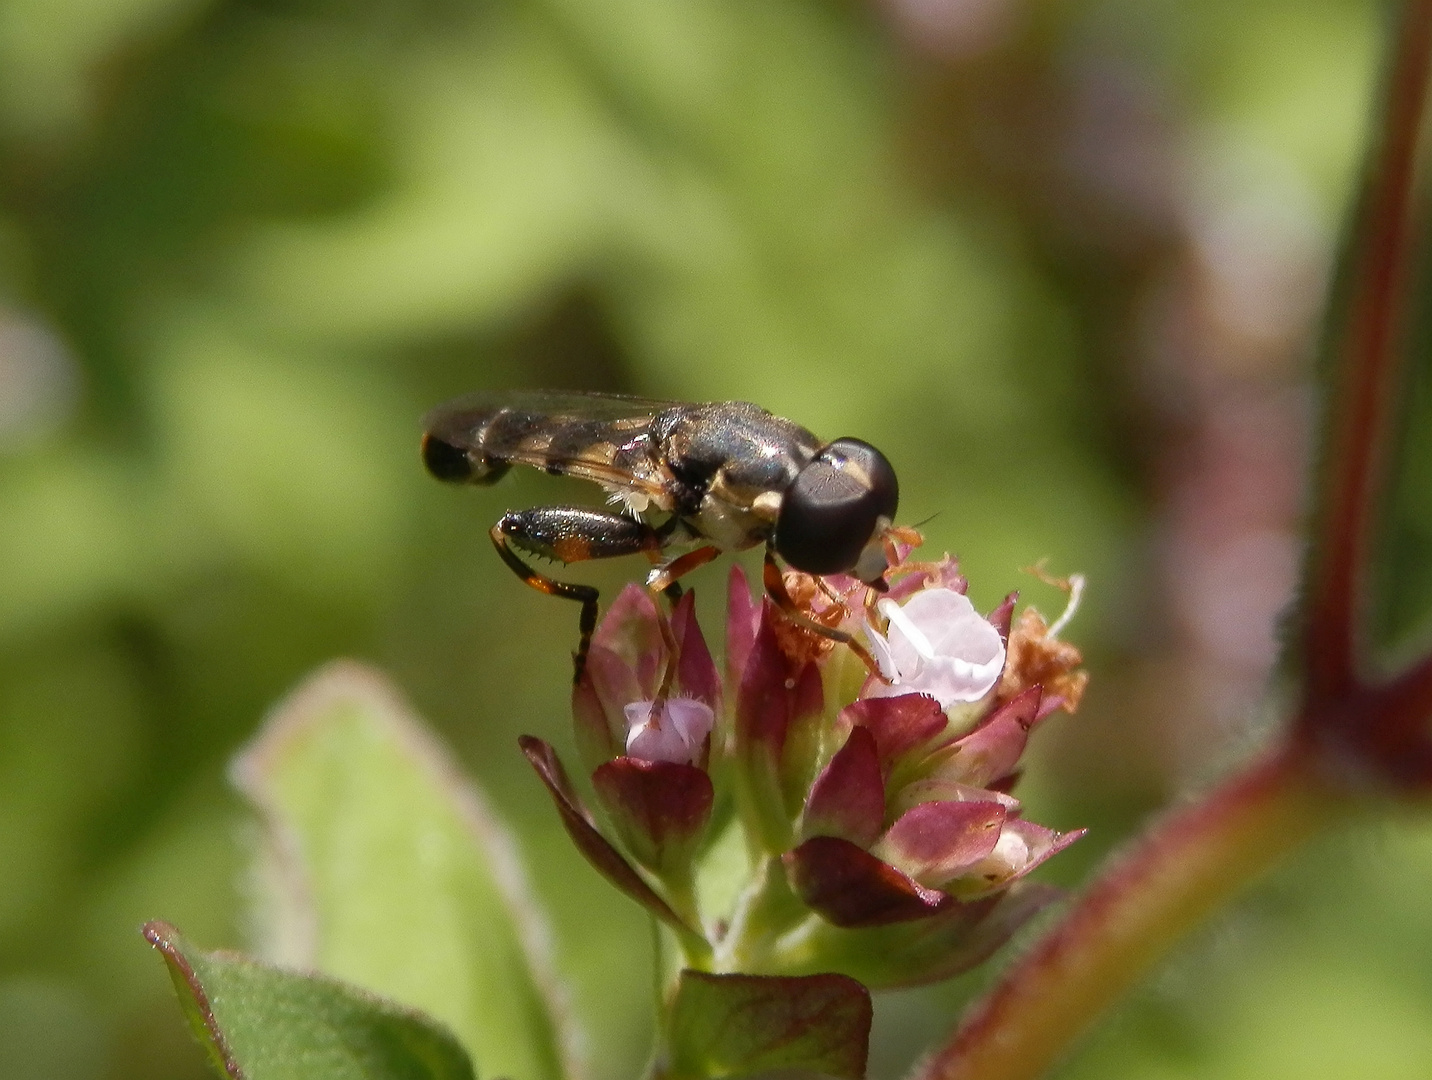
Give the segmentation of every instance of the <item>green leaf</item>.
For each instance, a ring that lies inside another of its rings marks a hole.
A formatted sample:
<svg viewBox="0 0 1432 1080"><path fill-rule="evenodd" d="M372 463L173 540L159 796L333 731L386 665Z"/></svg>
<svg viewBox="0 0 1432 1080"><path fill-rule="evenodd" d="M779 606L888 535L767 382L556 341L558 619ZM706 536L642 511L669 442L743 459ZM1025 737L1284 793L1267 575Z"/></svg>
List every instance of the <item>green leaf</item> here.
<svg viewBox="0 0 1432 1080"><path fill-rule="evenodd" d="M835 974L788 977L710 974L686 970L681 974L670 1025L671 1074L687 1078L741 1076L772 1072L812 1073L857 1080L865 1073L872 1008L869 992L856 980Z"/></svg>
<svg viewBox="0 0 1432 1080"><path fill-rule="evenodd" d="M475 1073L461 1046L450 1032L423 1015L336 980L278 969L234 954L208 953L192 948L168 923L152 922L144 926L144 935L163 955L186 1015L216 1069L231 1080L470 1080Z"/></svg>
<svg viewBox="0 0 1432 1080"><path fill-rule="evenodd" d="M451 1027L483 1073L529 1080L557 1080L578 1074L567 1009L547 956L547 929L508 834L497 824L485 801L378 674L352 663L337 663L321 671L277 708L254 743L235 761L233 777L264 819L266 840L262 870L266 956L291 965L316 968L423 1010Z"/></svg>

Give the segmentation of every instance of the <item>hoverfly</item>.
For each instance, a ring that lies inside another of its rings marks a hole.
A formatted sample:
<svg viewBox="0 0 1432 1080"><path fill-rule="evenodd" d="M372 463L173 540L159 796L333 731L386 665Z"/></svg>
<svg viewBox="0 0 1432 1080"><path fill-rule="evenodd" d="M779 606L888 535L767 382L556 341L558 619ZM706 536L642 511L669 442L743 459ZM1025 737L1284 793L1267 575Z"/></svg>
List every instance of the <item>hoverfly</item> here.
<svg viewBox="0 0 1432 1080"><path fill-rule="evenodd" d="M440 405L425 417L422 456L428 470L441 481L486 485L497 482L514 464L597 482L623 512L576 506L544 506L505 513L489 533L500 557L529 587L581 603L580 638L573 662L579 680L597 617L598 590L591 586L554 580L533 570L519 552L567 563L644 553L654 565L645 582L651 590L679 596L679 578L723 553L766 545L764 584L773 601L788 615L817 634L850 645L874 671L868 653L846 633L804 617L786 593L776 555L792 568L812 575L847 574L882 592L892 556L889 537L898 502L898 482L889 461L876 448L854 437L825 442L801 426L746 401L679 403L608 394L540 392L477 393Z"/></svg>

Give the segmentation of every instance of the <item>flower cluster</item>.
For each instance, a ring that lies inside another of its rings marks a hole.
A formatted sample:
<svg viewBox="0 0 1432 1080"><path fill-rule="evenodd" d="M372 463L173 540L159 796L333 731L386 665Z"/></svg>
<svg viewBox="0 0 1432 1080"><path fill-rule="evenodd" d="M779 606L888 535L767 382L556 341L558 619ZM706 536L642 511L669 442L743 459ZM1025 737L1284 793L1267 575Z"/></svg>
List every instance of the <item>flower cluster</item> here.
<svg viewBox="0 0 1432 1080"><path fill-rule="evenodd" d="M666 616L647 591L633 585L621 594L599 626L572 701L577 748L601 812L601 822L586 809L551 746L528 736L522 746L554 798L569 833L595 867L674 930L688 966L708 971L779 975L838 970L872 986L912 984L948 976L981 961L1048 898L1050 892L1022 880L1032 869L1077 838L1025 820L1011 791L1029 734L1051 711L1076 708L1085 683L1078 653L1029 610L1011 634L1014 595L986 618L975 611L953 559L916 564L903 549L890 591L879 598L855 579L787 574L784 583L800 618L753 596L739 567L730 578L723 673L712 658L688 592ZM855 639L850 647L801 625L801 619Z"/></svg>

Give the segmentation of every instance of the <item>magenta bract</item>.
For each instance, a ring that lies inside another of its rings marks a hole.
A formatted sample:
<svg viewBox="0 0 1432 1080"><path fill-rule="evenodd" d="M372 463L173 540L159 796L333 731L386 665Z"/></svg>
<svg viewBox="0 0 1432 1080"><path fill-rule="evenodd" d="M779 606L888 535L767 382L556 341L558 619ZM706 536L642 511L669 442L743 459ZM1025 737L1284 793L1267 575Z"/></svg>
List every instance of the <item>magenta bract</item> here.
<svg viewBox="0 0 1432 1080"><path fill-rule="evenodd" d="M994 851L1007 817L1006 807L996 801L972 802L928 802L915 805L894 823L879 844L880 853L919 881L937 888L959 877Z"/></svg>
<svg viewBox="0 0 1432 1080"><path fill-rule="evenodd" d="M599 767L592 776L594 788L623 844L637 862L661 877L682 872L690 863L710 817L714 795L711 780L704 771L692 765L643 761L621 756Z"/></svg>
<svg viewBox="0 0 1432 1080"><path fill-rule="evenodd" d="M805 807L801 832L801 837L830 836L844 838L864 847L874 843L883 830L886 801L880 761L874 736L867 727L856 727L813 784Z"/></svg>
<svg viewBox="0 0 1432 1080"><path fill-rule="evenodd" d="M859 699L837 714L835 725L837 731L860 727L869 731L874 739L883 773L888 776L898 763L914 752L927 746L933 739L946 731L949 719L933 698L923 694L906 694L898 696Z"/></svg>
<svg viewBox="0 0 1432 1080"><path fill-rule="evenodd" d="M739 565L734 565L728 579L725 670L727 686L739 687L755 639L760 620L761 606L753 597L746 576Z"/></svg>
<svg viewBox="0 0 1432 1080"><path fill-rule="evenodd" d="M714 710L719 710L722 698L721 679L695 615L695 592L686 592L676 606L671 616L671 624L678 651L675 686L681 695L703 701Z"/></svg>
<svg viewBox="0 0 1432 1080"><path fill-rule="evenodd" d="M737 797L744 814L765 849L774 854L788 847L813 766L817 743L812 739L823 708L823 691L819 667L811 660L797 666L783 653L774 620L781 616L766 602L737 690L732 743L737 775Z"/></svg>
<svg viewBox="0 0 1432 1080"><path fill-rule="evenodd" d="M631 866L602 834L578 798L560 761L550 745L531 736L523 736L519 741L522 749L550 794L569 837L593 866L614 885L674 929L687 934L696 934Z"/></svg>
<svg viewBox="0 0 1432 1080"><path fill-rule="evenodd" d="M927 917L955 901L943 892L921 886L917 881L848 840L820 835L804 842L783 857L793 891L811 908L834 925L847 928L875 926Z"/></svg>
<svg viewBox="0 0 1432 1080"><path fill-rule="evenodd" d="M1041 693L1037 686L1026 691L996 710L974 731L950 744L950 768L957 773L961 782L979 787L998 782L1013 771L1023 753L1029 734L1037 719Z"/></svg>

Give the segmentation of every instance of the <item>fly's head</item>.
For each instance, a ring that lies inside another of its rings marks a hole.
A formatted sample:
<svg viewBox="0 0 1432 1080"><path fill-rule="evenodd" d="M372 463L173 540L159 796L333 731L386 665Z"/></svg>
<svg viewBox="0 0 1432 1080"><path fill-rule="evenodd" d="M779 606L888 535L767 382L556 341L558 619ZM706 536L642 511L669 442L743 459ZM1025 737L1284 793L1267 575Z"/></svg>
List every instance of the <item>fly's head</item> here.
<svg viewBox="0 0 1432 1080"><path fill-rule="evenodd" d="M849 574L880 592L886 588L885 574L889 566L884 540L897 512L899 490L895 472L886 457L869 444L854 438L840 438L824 447L801 469L781 499L774 535L774 549L791 567L813 575Z"/></svg>

